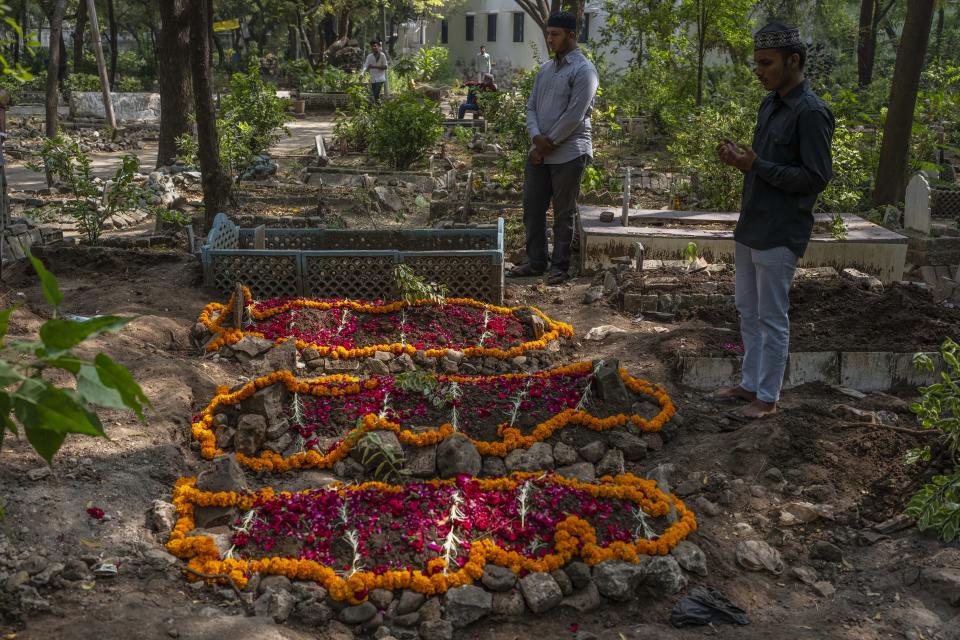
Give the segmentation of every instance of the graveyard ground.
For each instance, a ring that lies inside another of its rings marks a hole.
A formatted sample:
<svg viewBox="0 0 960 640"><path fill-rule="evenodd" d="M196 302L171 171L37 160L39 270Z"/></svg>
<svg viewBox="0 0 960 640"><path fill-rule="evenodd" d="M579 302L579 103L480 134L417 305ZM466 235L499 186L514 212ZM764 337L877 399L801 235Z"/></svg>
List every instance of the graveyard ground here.
<svg viewBox="0 0 960 640"><path fill-rule="evenodd" d="M578 632L591 632L600 638L722 638L953 639L960 622L955 607L960 590L960 549L942 544L897 517L919 479L916 469L897 462L919 440L912 434L874 427L853 427L837 405L892 414L903 428L916 426L908 407L916 389L852 397L827 385L807 385L785 392L781 414L745 425L724 415L732 407L707 400L703 392L677 386L673 364L660 345L683 331L707 336L713 330L696 317L670 324L634 321L608 306L580 304L590 279L582 278L554 289L531 282L509 284L507 304L532 304L575 327L576 359L618 358L633 374L664 384L678 408L676 435L626 470L642 475L660 464L673 464L675 490L697 515L699 530L689 538L706 552L709 575L690 583L714 586L748 611L752 624L677 630L668 624L670 610L681 594L581 614L564 609L511 622L488 621L458 632L457 638L574 638ZM322 632L243 615L243 609L219 589L185 581L179 563L163 552L163 542L146 528L144 514L154 499L169 500L173 480L204 468L190 438L190 419L221 384L233 385L241 373L233 364L204 357L191 342L191 330L207 298L199 289L200 266L186 254L164 251L141 252L116 249L62 248L39 252L60 280L66 314L134 314L138 318L119 334L97 338L82 348L90 355L101 349L130 368L154 404L145 425L123 412L103 412L109 440L70 438L49 470L25 443L7 438L0 478L7 517L0 523L6 534L0 541L0 565L13 576L0 589L0 632L5 639L62 638L347 638L338 622ZM21 304L10 320L10 337L30 335L49 314L33 274L21 263L5 273L0 298ZM735 560L737 543L746 538L766 540L780 552L785 567L781 573L745 571ZM39 586L32 610L4 606L22 567L35 577L63 563L62 577ZM800 501L830 506L833 516L791 526L781 523L785 507ZM608 324L627 330L597 342L581 340L589 328ZM115 562L118 576L84 580L89 565ZM97 521L86 514L87 507L100 507L108 517Z"/></svg>

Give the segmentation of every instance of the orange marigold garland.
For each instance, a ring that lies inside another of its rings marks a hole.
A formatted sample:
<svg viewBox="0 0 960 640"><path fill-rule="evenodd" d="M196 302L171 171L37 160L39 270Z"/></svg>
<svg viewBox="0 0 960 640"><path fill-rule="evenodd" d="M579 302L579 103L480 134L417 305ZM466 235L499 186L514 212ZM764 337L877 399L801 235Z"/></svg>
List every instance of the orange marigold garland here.
<svg viewBox="0 0 960 640"><path fill-rule="evenodd" d="M462 352L467 356L506 359L521 355L527 351L545 349L548 344L562 337L573 337L573 328L568 324L553 320L536 307L502 307L467 298L448 298L444 304L470 307L504 315L512 315L521 309L532 309L545 323L546 331L540 338L505 349L477 346L465 347ZM289 310L298 308L322 310L343 309L356 313L384 314L397 312L407 307L435 306L439 303L427 300L420 300L413 303L402 301L380 304L365 303L353 300L340 300L328 302L304 298L294 298L281 305L259 310L252 304L252 296L248 288L244 288L244 295L253 320L264 320ZM207 304L197 320L216 336L206 347L207 351L215 351L221 347L234 344L246 336L263 337L262 333L231 328L223 326L229 310L233 308L234 296L225 304L214 302ZM400 343L381 344L349 349L339 346L316 344L296 339L297 349L313 348L323 357L346 359L371 357L378 351L400 354L404 353L413 354L417 352L416 346ZM423 352L429 357L442 357L448 349L430 349ZM293 338L280 338L276 340L278 344Z"/></svg>
<svg viewBox="0 0 960 640"><path fill-rule="evenodd" d="M498 431L501 437L499 441L471 440L481 454L503 457L514 449L531 447L535 443L545 441L563 428L576 425L600 432L631 423L642 431L657 432L675 415L674 405L665 390L659 385L632 376L622 367L620 373L626 387L635 394L654 397L660 407L660 413L649 419L637 414L621 414L599 418L581 409L566 409L534 427L526 436L517 428L502 423ZM375 379L362 380L348 375L332 375L310 380L300 380L290 371L278 371L251 381L235 391L219 388L216 396L192 424L192 434L200 445L202 457L211 459L226 452L217 447L214 431L214 416L221 407L238 404L261 389L283 381L289 392L319 396L346 395L359 392L362 384L368 388L378 383ZM424 431L412 431L375 414L367 414L359 426L348 433L334 449L326 453L311 450L294 454L285 458L277 452L267 450L254 457L237 452L238 462L252 469L279 472L309 468L330 468L348 454L360 434L368 431L387 430L395 432L402 443L420 447L436 444L452 435L455 431L450 423ZM594 365L590 362L581 362L533 374L506 374L496 377L506 379L534 379L576 373L588 373ZM479 376L440 376L446 380L463 383L483 378Z"/></svg>
<svg viewBox="0 0 960 640"><path fill-rule="evenodd" d="M517 473L509 477L473 480L482 491L510 491L535 478L563 487L571 488L599 498L617 499L632 503L652 517L664 517L673 506L678 519L655 539L636 538L600 546L593 526L581 517L570 515L555 525L552 552L536 558L502 548L488 536L474 541L464 562L453 571L446 571L444 558L434 558L427 563L427 572L406 569L377 572L359 570L346 577L339 575L333 568L313 560L276 557L253 559L223 558L210 536L190 535L194 528L194 508L200 506L234 506L247 511L259 501L272 499L276 493L268 488L256 493L204 492L195 488L196 478L182 478L175 483L173 499L179 517L167 544L168 551L187 562L189 567L203 574L228 575L239 587L245 585L251 573L278 574L296 580L311 580L319 583L336 599L356 604L363 601L370 589L409 589L429 595L442 593L451 588L472 583L480 577L486 564L491 563L508 568L516 573L553 571L560 568L577 556L591 566L610 559L637 563L642 555L665 555L698 527L695 518L682 501L659 490L654 482L628 474L603 477L596 485L554 475L544 480L539 474ZM370 482L359 485L340 485L330 488L341 495L372 489L388 494L404 492L404 486ZM457 480L432 480L423 484L437 486L455 484Z"/></svg>

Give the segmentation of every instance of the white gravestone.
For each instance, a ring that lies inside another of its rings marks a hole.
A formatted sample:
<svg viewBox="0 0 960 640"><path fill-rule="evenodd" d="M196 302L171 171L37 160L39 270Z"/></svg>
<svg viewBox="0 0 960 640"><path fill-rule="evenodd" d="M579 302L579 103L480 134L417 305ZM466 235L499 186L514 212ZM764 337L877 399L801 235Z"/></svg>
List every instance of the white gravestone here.
<svg viewBox="0 0 960 640"><path fill-rule="evenodd" d="M916 174L910 180L906 190L904 224L905 228L912 229L929 235L931 226L930 205L930 187L927 178L920 174Z"/></svg>

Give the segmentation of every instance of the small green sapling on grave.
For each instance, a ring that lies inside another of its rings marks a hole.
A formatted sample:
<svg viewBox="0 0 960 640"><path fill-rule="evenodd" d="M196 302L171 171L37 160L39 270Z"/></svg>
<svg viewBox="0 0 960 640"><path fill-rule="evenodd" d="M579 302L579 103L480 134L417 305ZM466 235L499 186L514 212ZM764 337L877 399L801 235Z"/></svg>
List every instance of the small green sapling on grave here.
<svg viewBox="0 0 960 640"><path fill-rule="evenodd" d="M398 264L394 269L393 273L396 285L403 299L409 304L422 300L427 300L441 305L445 304L448 288L445 284L440 284L429 282L424 278L415 274L409 266L404 264Z"/></svg>

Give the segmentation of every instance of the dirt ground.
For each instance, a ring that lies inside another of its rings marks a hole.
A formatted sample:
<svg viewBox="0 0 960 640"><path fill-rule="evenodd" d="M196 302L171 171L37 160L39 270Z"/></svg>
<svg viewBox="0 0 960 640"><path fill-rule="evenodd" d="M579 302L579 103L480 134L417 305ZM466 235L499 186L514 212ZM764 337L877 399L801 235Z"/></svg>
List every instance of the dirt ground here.
<svg viewBox="0 0 960 640"><path fill-rule="evenodd" d="M908 353L919 351L935 351L946 337L960 336L960 310L935 303L931 292L909 284L893 283L881 293L870 292L845 279L796 281L790 295L790 350L796 352L839 350L850 351L888 351ZM682 310L679 315L689 321L698 321L729 331L705 332L695 323L664 338L663 353L675 352L682 341L684 351L701 355L729 355L729 343L738 343L739 317L734 306L715 306Z"/></svg>
<svg viewBox="0 0 960 640"><path fill-rule="evenodd" d="M749 612L751 625L676 630L668 624L670 610L680 596L634 602L585 614L560 610L510 623L486 622L457 634L464 639L575 638L574 627L606 640L660 638L814 639L867 640L886 638L945 640L960 637L960 612L954 605L960 595L960 549L908 527L881 536L870 528L897 515L921 471L901 464L902 454L917 443L914 437L888 430L849 428L830 409L835 403L891 412L901 425L914 426L907 404L912 398L875 393L858 400L825 386L806 386L785 393L782 414L746 425L724 416L732 405L720 405L675 384L667 361L656 356L658 343L672 333L706 326L697 320L669 325L634 321L602 305L584 306L579 302L590 280L582 278L560 287L534 287L530 281L508 287L509 304L530 303L575 326L578 358L618 358L634 374L664 384L678 407L678 436L627 470L643 474L662 462L676 465L677 492L696 512L701 529L690 538L707 553L710 577L690 581L715 587ZM200 264L184 253L60 248L39 253L60 280L65 297L63 312L80 315L131 314L138 317L119 334L94 339L81 352L102 350L130 368L154 404L146 425L119 411L102 412L110 440L71 437L55 459L51 473L41 478L45 465L23 441L8 438L0 455L0 493L8 515L0 524L0 573L29 562L115 562L120 574L92 582L68 581L38 590L49 606L21 615L10 610L7 591L0 583L0 637L12 639L167 638L301 639L339 637L325 631L275 625L262 618L247 617L211 587L187 583L176 564L167 564L154 553L163 546L145 526L144 513L154 499L169 500L174 479L204 469L189 435L191 414L207 403L217 384L235 384L240 372L231 364L206 358L190 346L190 332L209 295L200 290ZM9 335L28 338L49 313L31 271L20 265L4 271L0 294L5 304L20 303L10 322ZM764 539L780 551L787 568L781 575L745 571L735 563L734 548L741 539ZM783 504L801 500L833 506L834 519L787 527L778 522ZM790 574L796 567L807 567L836 591L822 596ZM608 323L626 330L597 343L578 341L591 327ZM843 551L840 562L810 558L816 542L831 542ZM97 522L86 515L87 506L101 507L109 517Z"/></svg>

